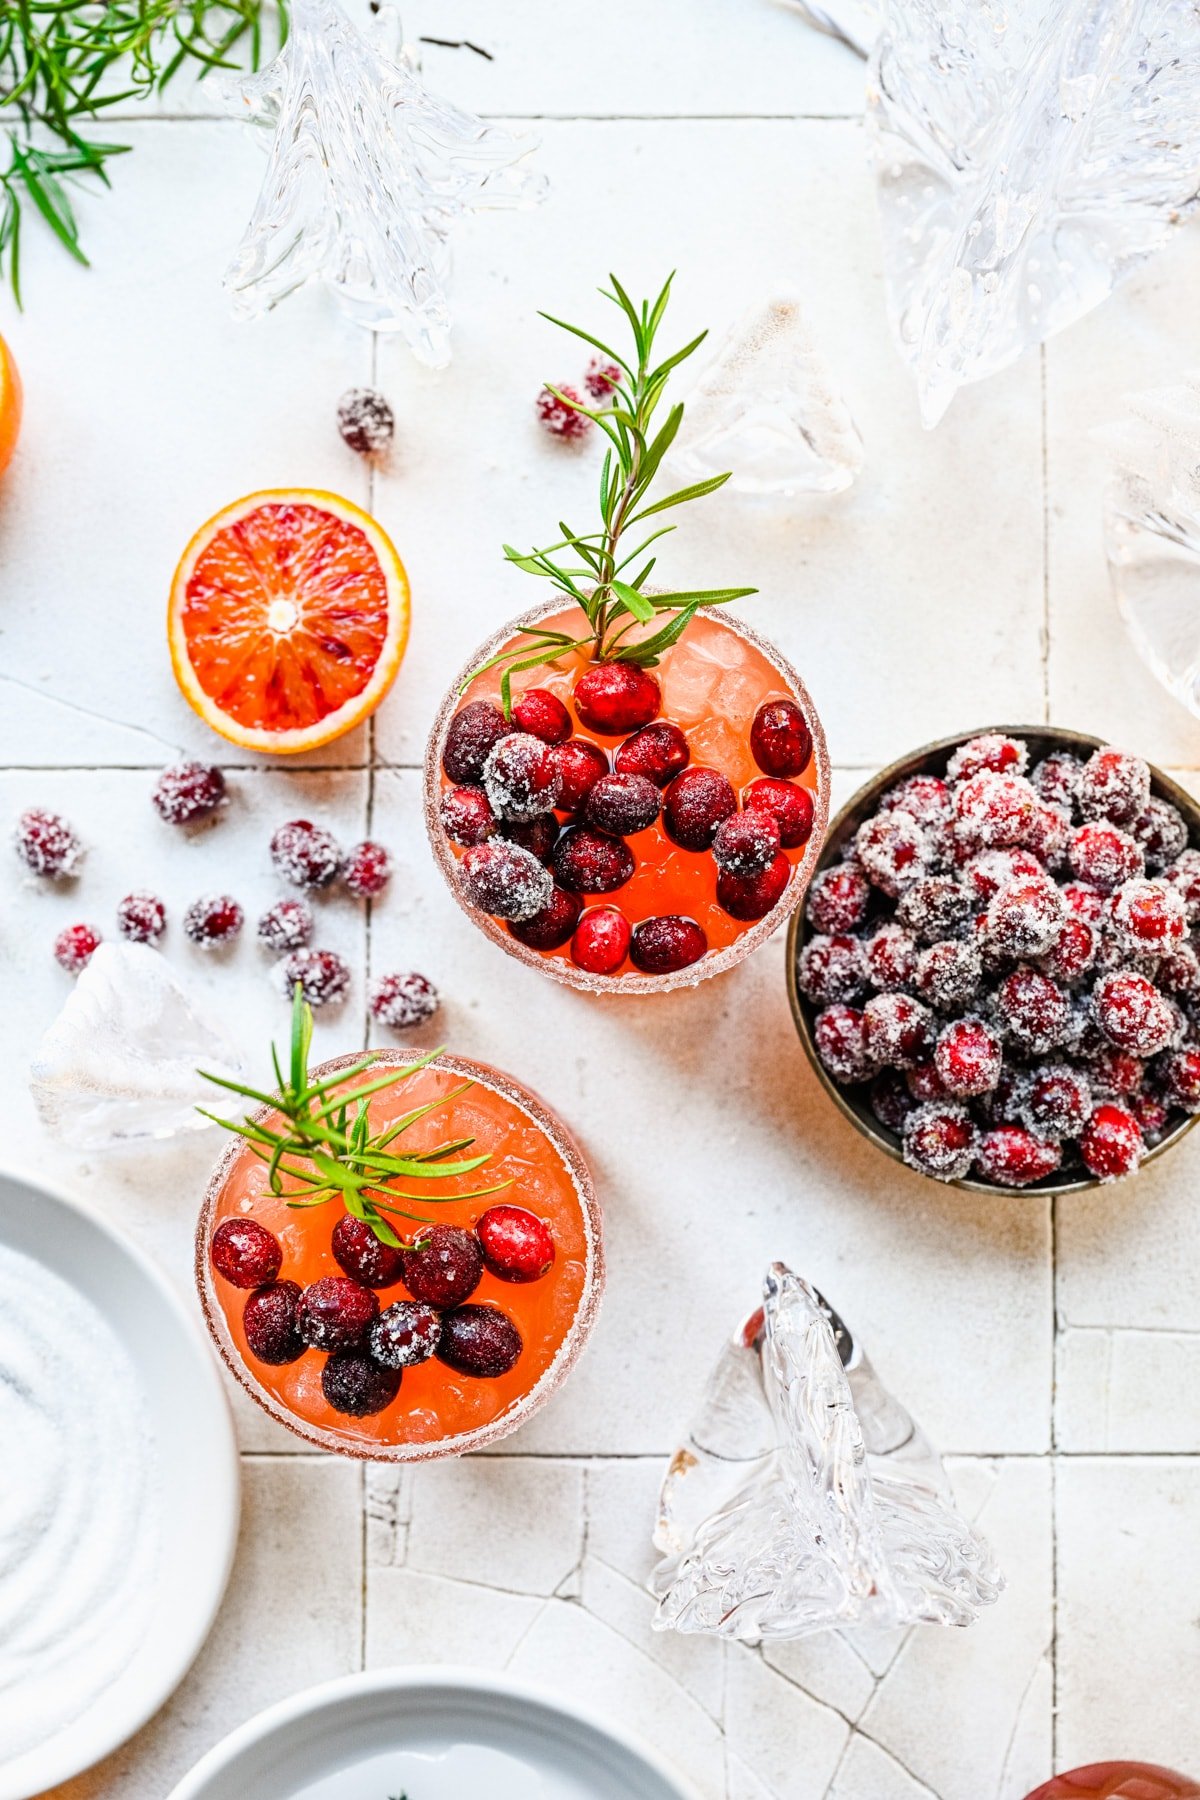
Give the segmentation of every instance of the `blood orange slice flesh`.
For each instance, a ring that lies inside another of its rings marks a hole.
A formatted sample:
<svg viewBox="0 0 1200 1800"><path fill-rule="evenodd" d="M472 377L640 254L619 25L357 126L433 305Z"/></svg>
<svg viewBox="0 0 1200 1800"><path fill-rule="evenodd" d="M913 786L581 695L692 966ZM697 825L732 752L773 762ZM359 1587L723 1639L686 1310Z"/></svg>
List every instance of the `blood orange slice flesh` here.
<svg viewBox="0 0 1200 1800"><path fill-rule="evenodd" d="M193 537L176 570L170 597L168 631L174 673L187 700L215 731L243 748L290 754L311 750L344 734L370 715L394 681L406 644L409 625L409 587L403 564L388 537L368 514L339 496L318 490L267 490L241 498L208 521Z"/></svg>

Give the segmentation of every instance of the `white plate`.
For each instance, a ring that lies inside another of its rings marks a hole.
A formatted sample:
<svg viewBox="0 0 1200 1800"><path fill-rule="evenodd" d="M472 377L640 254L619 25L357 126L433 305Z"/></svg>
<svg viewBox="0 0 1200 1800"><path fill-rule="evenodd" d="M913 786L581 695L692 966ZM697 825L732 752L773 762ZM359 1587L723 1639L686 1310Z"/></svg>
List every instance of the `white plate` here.
<svg viewBox="0 0 1200 1800"><path fill-rule="evenodd" d="M219 1367L199 1323L156 1268L99 1216L19 1175L0 1173L0 1244L31 1257L76 1289L95 1307L126 1349L139 1375L156 1444L162 1527L158 1589L151 1627L134 1659L91 1707L42 1745L6 1762L0 1745L0 1800L25 1800L87 1769L119 1746L156 1712L181 1680L208 1634L227 1581L237 1537L239 1494L237 1450Z"/></svg>
<svg viewBox="0 0 1200 1800"><path fill-rule="evenodd" d="M468 1800L469 1796L485 1800L698 1800L697 1793L650 1750L607 1721L524 1682L484 1671L425 1667L370 1671L305 1691L250 1720L208 1753L172 1793L170 1800L358 1800Z"/></svg>

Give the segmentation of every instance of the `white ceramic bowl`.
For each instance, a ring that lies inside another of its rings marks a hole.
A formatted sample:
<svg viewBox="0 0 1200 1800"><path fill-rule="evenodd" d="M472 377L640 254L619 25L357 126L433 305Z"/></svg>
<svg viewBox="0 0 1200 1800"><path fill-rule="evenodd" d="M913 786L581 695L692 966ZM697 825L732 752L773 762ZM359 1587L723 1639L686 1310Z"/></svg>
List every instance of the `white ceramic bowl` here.
<svg viewBox="0 0 1200 1800"><path fill-rule="evenodd" d="M101 1315L123 1345L139 1375L157 1451L161 1547L156 1598L151 1624L134 1658L93 1704L37 1748L5 1761L0 1744L0 1800L24 1800L71 1778L105 1757L148 1721L176 1687L205 1641L225 1588L236 1542L239 1513L238 1461L232 1423L217 1362L197 1320L158 1269L99 1216L20 1175L0 1173L0 1244L30 1257L81 1293Z"/></svg>
<svg viewBox="0 0 1200 1800"><path fill-rule="evenodd" d="M365 1672L303 1692L253 1718L210 1751L174 1791L169 1800L355 1800L378 1800L406 1792L411 1800L562 1800L700 1800L696 1793L651 1750L591 1712L506 1675L467 1669L402 1668Z"/></svg>

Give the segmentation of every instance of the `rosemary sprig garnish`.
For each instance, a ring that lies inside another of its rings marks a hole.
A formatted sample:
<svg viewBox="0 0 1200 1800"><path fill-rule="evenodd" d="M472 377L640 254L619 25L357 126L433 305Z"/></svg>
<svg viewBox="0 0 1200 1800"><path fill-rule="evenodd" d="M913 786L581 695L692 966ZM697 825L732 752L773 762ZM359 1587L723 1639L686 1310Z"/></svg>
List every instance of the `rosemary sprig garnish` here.
<svg viewBox="0 0 1200 1800"><path fill-rule="evenodd" d="M435 1221L411 1206L434 1206L483 1198L511 1185L510 1180L466 1192L410 1192L396 1183L450 1181L469 1175L489 1162L490 1154L462 1155L472 1149L474 1138L450 1139L427 1150L395 1155L390 1148L409 1128L475 1085L469 1079L443 1098L412 1109L382 1132L371 1131L369 1097L412 1077L441 1054L437 1049L400 1069L393 1069L357 1086L349 1096L340 1090L376 1064L373 1052L317 1082L310 1078L308 1065L313 1026L312 1014L298 985L294 992L289 1066L285 1077L274 1045L271 1053L279 1091L273 1095L201 1070L205 1079L283 1115L288 1129L279 1132L250 1118L233 1121L199 1108L203 1116L244 1138L255 1155L268 1164L270 1190L293 1208L315 1207L339 1197L350 1214L368 1224L378 1239L393 1248L410 1247L420 1233L401 1239L386 1214L429 1226Z"/></svg>
<svg viewBox="0 0 1200 1800"><path fill-rule="evenodd" d="M21 302L21 235L24 205L27 201L77 262L87 263L67 186L73 177L90 172L108 186L107 163L131 147L82 136L81 130L110 109L161 91L186 62L211 67L259 66L267 10L278 13L280 43L286 31L286 6L262 0L0 0L0 124L8 124L8 167L0 166L0 269L6 269L18 306Z"/></svg>
<svg viewBox="0 0 1200 1800"><path fill-rule="evenodd" d="M673 276L669 278L655 301L635 305L615 275L610 275L612 290L599 291L623 313L634 343L628 360L589 331L543 312L542 318L592 345L621 373L607 400L592 408L552 387L559 402L593 420L609 440L600 477L601 529L581 534L559 521L560 540L525 553L505 544L504 557L522 571L548 580L584 613L589 629L581 636L534 627L524 632L522 644L508 647L474 672L472 677L502 666L501 697L506 715L511 711L511 676L552 662L573 651L591 647L594 660L619 660L650 668L682 636L700 606L722 604L756 593L756 588L740 587L651 593L646 590L658 556L643 560L651 546L676 528L673 524L655 527L630 549L625 535L650 518L716 491L729 479L729 473L712 476L650 502L647 494L679 429L685 409L673 404L656 432L651 425L672 372L704 342L706 331L659 361L654 346L668 304ZM648 635L630 638L631 631L662 616L667 621ZM565 550L575 560L558 560Z"/></svg>

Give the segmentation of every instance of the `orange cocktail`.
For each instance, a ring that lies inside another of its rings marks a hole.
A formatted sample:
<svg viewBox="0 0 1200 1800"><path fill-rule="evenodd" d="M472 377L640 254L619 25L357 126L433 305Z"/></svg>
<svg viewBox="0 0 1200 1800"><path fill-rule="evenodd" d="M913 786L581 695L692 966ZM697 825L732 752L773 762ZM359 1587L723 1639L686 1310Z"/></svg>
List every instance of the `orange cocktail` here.
<svg viewBox="0 0 1200 1800"><path fill-rule="evenodd" d="M589 1333L604 1282L600 1214L588 1171L570 1137L539 1101L503 1074L454 1057L440 1056L413 1076L370 1097L370 1129L380 1132L413 1110L442 1101L405 1130L403 1148L409 1156L452 1141L472 1140L471 1155L487 1155L485 1197L457 1199L480 1188L479 1176L439 1182L436 1197L403 1203L432 1224L387 1214L402 1239L420 1247L435 1227L472 1241L485 1215L523 1211L548 1233L548 1263L504 1279L485 1261L463 1305L428 1308L447 1329L442 1348L391 1372L399 1391L362 1412L357 1399L330 1404L330 1365L337 1359L297 1340L264 1361L263 1344L246 1322L295 1283L302 1296L349 1288L346 1259L335 1254L335 1232L345 1232L346 1213L339 1199L301 1208L287 1203L303 1196L285 1179L283 1195L271 1192L266 1164L247 1142L232 1142L210 1182L197 1233L197 1279L207 1320L226 1363L254 1399L283 1424L321 1446L374 1459L413 1460L465 1452L497 1440L523 1422L563 1379ZM500 1373L468 1374L446 1360L450 1324L469 1313L502 1320L518 1353ZM262 1285L227 1278L214 1263L214 1249L247 1220L260 1241L279 1246ZM374 1286L370 1320L417 1310L400 1265ZM369 1075L355 1076L352 1088L415 1059L383 1050ZM354 1353L368 1357L372 1338L365 1332ZM275 1129L279 1118L262 1109L257 1120ZM334 1062L312 1072L315 1080L339 1068ZM391 1254L367 1237L377 1256Z"/></svg>

